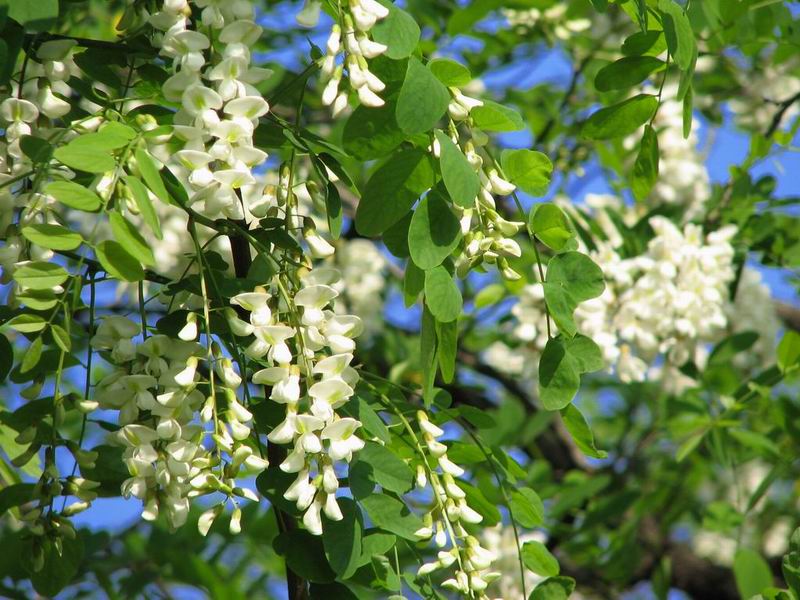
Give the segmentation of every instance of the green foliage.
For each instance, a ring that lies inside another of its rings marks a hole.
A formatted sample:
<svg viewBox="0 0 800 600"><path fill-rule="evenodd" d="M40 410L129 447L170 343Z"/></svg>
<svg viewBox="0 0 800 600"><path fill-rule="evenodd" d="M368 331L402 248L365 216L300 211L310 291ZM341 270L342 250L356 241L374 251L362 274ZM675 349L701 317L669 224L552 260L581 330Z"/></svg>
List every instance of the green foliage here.
<svg viewBox="0 0 800 600"><path fill-rule="evenodd" d="M458 219L453 212L447 202L437 190L433 190L421 201L413 214L408 231L408 246L411 257L415 264L422 269L428 270L440 265L451 253L459 243L462 237Z"/></svg>
<svg viewBox="0 0 800 600"><path fill-rule="evenodd" d="M647 94L639 94L631 98L609 107L601 109L592 114L582 127L581 132L585 138L593 140L605 140L624 137L636 131L642 125L651 119L657 108L659 102L655 96Z"/></svg>
<svg viewBox="0 0 800 600"><path fill-rule="evenodd" d="M395 113L398 125L403 132L409 135L426 132L432 129L447 110L450 99L449 93L445 87L430 70L417 59L413 57L408 60L408 67L398 99Z"/></svg>
<svg viewBox="0 0 800 600"><path fill-rule="evenodd" d="M506 149L501 153L501 164L504 172L510 181L525 192L534 196L545 196L549 187L553 166L549 158L541 152L523 149L515 150Z"/></svg>
<svg viewBox="0 0 800 600"><path fill-rule="evenodd" d="M580 388L582 374L592 372L603 368L604 364L599 347L589 338L579 334L572 338L557 337L549 339L540 360L539 367L539 393L542 404L547 410L561 410L571 403Z"/></svg>
<svg viewBox="0 0 800 600"><path fill-rule="evenodd" d="M587 256L578 252L570 251L553 257L548 264L546 279L543 285L547 306L555 322L559 328L566 336L571 337L576 334L576 327L573 316L574 311L579 303L599 296L605 288L603 274L600 268Z"/></svg>

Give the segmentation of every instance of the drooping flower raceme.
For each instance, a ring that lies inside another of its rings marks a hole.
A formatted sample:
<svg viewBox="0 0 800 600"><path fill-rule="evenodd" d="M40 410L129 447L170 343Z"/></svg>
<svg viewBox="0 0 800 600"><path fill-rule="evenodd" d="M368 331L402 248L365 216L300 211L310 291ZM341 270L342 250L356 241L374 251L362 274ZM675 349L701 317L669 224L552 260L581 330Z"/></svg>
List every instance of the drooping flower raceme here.
<svg viewBox="0 0 800 600"><path fill-rule="evenodd" d="M358 317L333 313L330 306L339 293L332 287L309 280L289 296L279 280L269 286L235 296L230 302L249 313L248 321L242 321L234 311L227 312L231 329L241 336L253 336L245 354L269 366L253 373L252 383L267 386L269 400L285 406L285 419L266 436L270 442L291 447L287 457L279 466L285 472L298 474L283 496L303 511L303 524L311 534L320 535L323 527L322 514L332 520L341 520L342 514L335 497L339 486L336 470L365 445L356 433L361 424L358 420L338 414L337 410L352 397L359 376L351 364L355 347L353 339L362 332L363 326Z"/></svg>
<svg viewBox="0 0 800 600"><path fill-rule="evenodd" d="M321 60L321 71L324 88L322 94L323 105L331 106L334 116L342 112L348 104L348 93L340 88L345 68L350 87L356 92L360 103L369 107L384 106L384 100L379 96L386 86L370 69L367 61L381 55L387 50L387 46L371 39L370 31L378 21L388 16L390 10L375 0L344 0L340 5L340 20L333 25L326 43L326 54ZM338 64L337 60L340 55L344 56L342 64Z"/></svg>

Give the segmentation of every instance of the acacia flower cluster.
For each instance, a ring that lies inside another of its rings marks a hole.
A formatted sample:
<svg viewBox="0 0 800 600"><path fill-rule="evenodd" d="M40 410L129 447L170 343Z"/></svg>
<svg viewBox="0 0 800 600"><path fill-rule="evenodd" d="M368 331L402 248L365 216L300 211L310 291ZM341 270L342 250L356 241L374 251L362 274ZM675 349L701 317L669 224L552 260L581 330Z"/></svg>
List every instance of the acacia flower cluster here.
<svg viewBox="0 0 800 600"><path fill-rule="evenodd" d="M291 446L291 450L279 467L285 472L298 474L285 493L285 498L294 502L304 514L302 522L314 536L322 533L321 513L331 520L342 520L342 514L335 497L339 486L336 470L338 463L348 463L364 443L354 432L362 425L357 419L339 416L336 411L352 397L359 375L350 365L355 347L353 339L362 332L362 324L358 317L335 314L329 307L338 294L331 286L315 282L313 270L301 288L289 296L278 280L274 282L271 290L263 288L235 296L231 302L249 312L249 322L242 321L234 312L228 312L228 321L235 334L254 338L245 351L249 357L271 365L252 374L252 383L268 386L270 400L285 405L285 419L266 436L271 443Z"/></svg>
<svg viewBox="0 0 800 600"><path fill-rule="evenodd" d="M162 335L149 336L139 343L134 340L141 332L140 327L125 317L111 316L104 319L91 341L92 347L102 352L115 369L98 383L94 399L100 408L119 411L120 430L111 436L111 441L123 448L123 459L131 476L122 485L122 496L139 498L144 504L142 518L153 521L163 511L173 529L182 526L188 515L191 499L216 492L223 494L234 506L230 526L231 532L239 532L238 498L259 499L255 493L237 483L237 479L263 470L268 464L260 455L252 433L252 414L236 397L242 381L231 362L217 350L210 365L202 345L194 341L198 334L196 323L190 318L177 339ZM211 522L200 522L201 532L206 533ZM207 437L212 439L212 448L207 447Z"/></svg>
<svg viewBox="0 0 800 600"><path fill-rule="evenodd" d="M251 48L261 36L262 28L253 21L254 9L250 2L218 2L210 0L167 0L160 11L150 16L150 23L163 33L153 38L162 56L172 60L173 75L164 82L162 89L165 99L181 104L173 118L174 133L184 144L167 166L191 193L189 203L208 218L223 216L240 220L245 214L244 205L261 200L263 189L252 175L252 169L266 161L267 154L253 145L253 134L259 118L269 111L268 104L253 86L267 77L269 70L251 66ZM201 8L201 23L209 35L191 27L198 27L191 19L191 4Z"/></svg>
<svg viewBox="0 0 800 600"><path fill-rule="evenodd" d="M436 560L422 565L417 574L423 576L442 569L454 568L453 576L442 583L443 587L467 596L482 599L488 598L486 591L490 583L500 577L500 573L489 570L495 558L495 554L483 547L478 539L466 529L482 521L483 517L467 503L465 492L457 483L455 478L464 476L465 470L447 457L447 446L439 440L445 432L430 420L428 414L421 410L417 413L417 421L427 452L424 465L419 465L416 483L418 488L425 488L429 481L435 500L433 509L424 516L424 527L415 533L421 540L432 539L439 550ZM444 550L450 539L450 550Z"/></svg>
<svg viewBox="0 0 800 600"><path fill-rule="evenodd" d="M385 89L385 85L369 68L367 61L381 55L387 50L387 46L371 39L370 31L378 21L388 16L390 10L375 0L346 0L340 3L340 22L334 23L326 44L326 54L321 60L321 78L325 85L322 94L322 104L332 107L333 116L340 114L348 104L348 93L340 88L345 67L350 87L357 93L360 104L370 107L384 106L384 100L378 95ZM340 54L344 55L343 63L338 64L337 60Z"/></svg>

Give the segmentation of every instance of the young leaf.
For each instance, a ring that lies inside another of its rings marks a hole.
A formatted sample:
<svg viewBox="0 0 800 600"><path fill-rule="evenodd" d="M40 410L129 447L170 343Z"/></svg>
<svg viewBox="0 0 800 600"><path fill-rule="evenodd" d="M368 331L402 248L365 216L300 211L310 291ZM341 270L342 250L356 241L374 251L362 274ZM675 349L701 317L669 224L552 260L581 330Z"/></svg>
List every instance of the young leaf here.
<svg viewBox="0 0 800 600"><path fill-rule="evenodd" d="M472 75L467 67L449 58L435 58L428 63L428 67L435 76L445 85L449 87L460 87L469 84L472 80Z"/></svg>
<svg viewBox="0 0 800 600"><path fill-rule="evenodd" d="M365 446L357 455L357 460L370 466L372 479L384 489L400 494L408 492L412 487L414 474L406 463L385 446L372 442L365 442Z"/></svg>
<svg viewBox="0 0 800 600"><path fill-rule="evenodd" d="M112 276L117 279L125 281L134 282L142 280L145 274L139 262L124 249L122 245L115 241L110 240L100 243L95 249L98 259L106 271Z"/></svg>
<svg viewBox="0 0 800 600"><path fill-rule="evenodd" d="M748 548L741 548L735 553L733 568L737 588L741 598L751 598L759 595L764 589L773 585L773 576L769 566L759 553Z"/></svg>
<svg viewBox="0 0 800 600"><path fill-rule="evenodd" d="M23 265L16 269L13 274L13 279L18 282L21 286L34 290L46 290L62 284L69 277L69 273L62 267L56 264L44 261L34 261Z"/></svg>
<svg viewBox="0 0 800 600"><path fill-rule="evenodd" d="M75 209L88 212L93 212L98 210L102 206L103 202L101 198L94 192L76 183L68 181L56 181L45 186L45 192L50 195L63 204Z"/></svg>
<svg viewBox="0 0 800 600"><path fill-rule="evenodd" d="M525 149L505 149L501 155L501 165L506 176L510 181L525 192L533 196L544 196L549 188L553 165L549 158L544 153Z"/></svg>
<svg viewBox="0 0 800 600"><path fill-rule="evenodd" d="M118 212L112 212L109 216L110 223L115 240L132 256L140 262L151 266L155 266L155 258L148 244L134 226L129 222Z"/></svg>
<svg viewBox="0 0 800 600"><path fill-rule="evenodd" d="M561 576L551 577L543 581L536 586L530 595L529 600L568 600L575 588L575 580L569 577Z"/></svg>
<svg viewBox="0 0 800 600"><path fill-rule="evenodd" d="M436 130L435 135L440 147L440 168L445 186L453 202L458 205L467 208L472 206L480 190L480 181L477 173L469 163L466 157L459 147L441 130Z"/></svg>
<svg viewBox="0 0 800 600"><path fill-rule="evenodd" d="M529 219L531 228L536 238L550 248L558 252L565 248L570 240L575 237L575 233L566 215L557 205L550 203L536 204L531 211Z"/></svg>
<svg viewBox="0 0 800 600"><path fill-rule="evenodd" d="M777 348L777 363L779 368L782 372L786 372L791 368L800 363L800 334L794 331L788 330L783 336Z"/></svg>
<svg viewBox="0 0 800 600"><path fill-rule="evenodd" d="M131 176L125 176L125 181L131 190L135 201L141 215L144 221L154 234L158 240L163 240L163 235L160 226L160 221L151 201L146 186L139 180Z"/></svg>
<svg viewBox="0 0 800 600"><path fill-rule="evenodd" d="M436 322L436 334L438 342L438 362L442 378L445 383L450 383L454 378L458 338L458 319L447 323Z"/></svg>
<svg viewBox="0 0 800 600"><path fill-rule="evenodd" d="M55 324L50 324L50 330L54 340L61 350L65 352L70 352L71 348L71 341L68 333L59 325Z"/></svg>
<svg viewBox="0 0 800 600"><path fill-rule="evenodd" d="M644 55L651 56L658 56L664 52L667 47L663 32L658 30L639 31L626 38L621 49L624 56L640 56Z"/></svg>
<svg viewBox="0 0 800 600"><path fill-rule="evenodd" d="M379 494L373 494L361 500L361 504L375 525L406 540L418 541L414 533L423 526L423 522L416 514L412 513L405 504L387 495Z"/></svg>
<svg viewBox="0 0 800 600"><path fill-rule="evenodd" d="M571 403L580 388L580 378L582 374L602 369L604 365L602 354L599 348L593 340L582 335L577 335L573 338L558 337L549 339L540 360L539 367L539 393L542 406L547 410L561 410Z"/></svg>
<svg viewBox="0 0 800 600"><path fill-rule="evenodd" d="M658 9L662 12L664 31L669 51L678 67L682 70L687 70L691 65L696 48L695 36L690 22L682 7L672 0L658 0Z"/></svg>
<svg viewBox="0 0 800 600"><path fill-rule="evenodd" d="M640 94L622 102L600 110L592 114L582 127L581 132L583 137L593 140L607 140L626 136L634 132L642 125L651 119L659 103L655 96L646 94Z"/></svg>
<svg viewBox="0 0 800 600"><path fill-rule="evenodd" d="M434 76L432 72L417 59L412 57L409 61L405 79L399 95L396 111L396 119L401 130L410 135L426 132L433 128L447 110L450 100L450 94L445 86Z"/></svg>
<svg viewBox="0 0 800 600"><path fill-rule="evenodd" d="M411 257L415 264L422 269L427 270L439 265L448 257L458 244L462 237L459 221L448 204L437 191L433 190L421 201L413 214L408 231L408 245Z"/></svg>
<svg viewBox="0 0 800 600"><path fill-rule="evenodd" d="M423 397L426 407L430 407L433 402L435 377L437 372L437 340L436 321L426 302L423 306L423 312L421 321L420 342L420 364L422 373L423 385Z"/></svg>
<svg viewBox="0 0 800 600"><path fill-rule="evenodd" d="M607 457L607 452L600 450L596 447L593 433L585 418L578 408L574 404L570 404L561 410L561 416L564 424L578 447L584 454L593 458L603 459Z"/></svg>
<svg viewBox="0 0 800 600"><path fill-rule="evenodd" d="M358 232L365 236L377 236L404 217L421 194L431 188L435 182L435 176L428 153L417 149L399 151L391 157L373 173L366 185L356 212L355 225Z"/></svg>
<svg viewBox="0 0 800 600"><path fill-rule="evenodd" d="M160 175L159 170L148 153L142 149L137 149L135 152L136 163L142 178L149 189L161 200L166 203L170 203L170 198L163 181Z"/></svg>
<svg viewBox="0 0 800 600"><path fill-rule="evenodd" d="M41 358L43 347L43 342L41 337L37 337L30 345L27 349L22 359L20 366L20 373L25 373L31 371L39 362Z"/></svg>
<svg viewBox="0 0 800 600"><path fill-rule="evenodd" d="M521 554L523 562L529 570L538 575L545 577L551 577L559 574L560 568L557 560L550 552L545 545L538 541L534 540L525 543L522 548Z"/></svg>
<svg viewBox="0 0 800 600"><path fill-rule="evenodd" d="M437 321L446 323L457 319L462 312L463 300L459 289L449 272L442 266L437 266L425 272L425 292L426 304Z"/></svg>
<svg viewBox="0 0 800 600"><path fill-rule="evenodd" d="M48 224L33 224L22 228L22 235L31 242L41 247L56 250L73 250L79 247L83 241L80 234L60 225Z"/></svg>
<svg viewBox="0 0 800 600"><path fill-rule="evenodd" d="M633 87L642 82L653 73L664 68L665 63L659 59L652 56L629 56L618 60L602 68L596 75L594 83L597 90L603 92Z"/></svg>
<svg viewBox="0 0 800 600"><path fill-rule="evenodd" d="M388 58L398 60L410 56L416 48L420 38L420 29L415 19L388 0L377 0L389 10L389 14L375 25L371 31L372 38L377 42L388 46L384 54Z"/></svg>
<svg viewBox="0 0 800 600"><path fill-rule="evenodd" d="M62 163L67 166L74 169L91 173L104 173L113 170L116 165L115 159L107 152L89 145L76 142L81 138L77 138L64 146L56 149L53 156Z"/></svg>
<svg viewBox="0 0 800 600"><path fill-rule="evenodd" d="M648 195L658 179L659 169L659 151L657 135L654 129L650 125L646 125L639 150L634 166L631 182L631 186L635 199L640 202L644 200Z"/></svg>
<svg viewBox="0 0 800 600"><path fill-rule="evenodd" d="M566 336L571 337L576 334L576 327L573 316L574 311L579 303L599 296L605 288L603 272L587 255L578 252L570 251L553 257L549 262L544 287L544 293L546 302L551 315L559 328Z"/></svg>
<svg viewBox="0 0 800 600"><path fill-rule="evenodd" d="M544 507L542 501L536 492L529 488L523 487L511 492L509 503L511 512L515 521L525 528L533 528L542 525L544 521Z"/></svg>
<svg viewBox="0 0 800 600"><path fill-rule="evenodd" d="M518 131L525 128L525 124L520 114L513 109L489 100L484 100L482 106L477 106L469 112L476 126L483 130L497 132L505 132Z"/></svg>

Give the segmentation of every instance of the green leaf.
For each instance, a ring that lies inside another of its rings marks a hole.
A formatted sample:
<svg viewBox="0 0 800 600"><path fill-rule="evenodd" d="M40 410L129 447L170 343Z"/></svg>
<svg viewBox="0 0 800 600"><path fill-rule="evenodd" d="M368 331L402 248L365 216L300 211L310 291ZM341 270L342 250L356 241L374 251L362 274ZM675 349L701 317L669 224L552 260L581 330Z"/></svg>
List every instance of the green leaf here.
<svg viewBox="0 0 800 600"><path fill-rule="evenodd" d="M533 206L529 218L530 226L536 238L550 248L558 252L564 249L575 235L569 220L561 208L552 203L544 203Z"/></svg>
<svg viewBox="0 0 800 600"><path fill-rule="evenodd" d="M46 321L41 316L33 314L26 314L28 313L18 315L6 323L6 325L22 333L31 333L41 331L46 325Z"/></svg>
<svg viewBox="0 0 800 600"><path fill-rule="evenodd" d="M740 548L736 553L734 559L733 570L737 588L742 599L748 599L761 593L762 590L773 585L773 577L769 566L759 553L748 548Z"/></svg>
<svg viewBox="0 0 800 600"><path fill-rule="evenodd" d="M343 219L341 198L339 192L334 183L329 181L326 187L325 203L326 207L326 217L329 231L333 239L339 239L341 232Z"/></svg>
<svg viewBox="0 0 800 600"><path fill-rule="evenodd" d="M577 335L573 338L565 338L561 336L549 339L540 359L539 368L539 393L542 406L547 410L561 410L571 403L580 388L581 374L603 369L604 363L601 350L594 341L584 335Z"/></svg>
<svg viewBox="0 0 800 600"><path fill-rule="evenodd" d="M54 152L54 157L62 163L67 166L74 169L90 173L103 173L114 170L116 163L115 159L107 152L89 145L76 142L81 138L77 138L63 147L57 148Z"/></svg>
<svg viewBox="0 0 800 600"><path fill-rule="evenodd" d="M593 113L584 124L581 130L582 137L593 140L607 140L626 136L634 132L642 125L651 119L657 108L658 102L656 96L645 94L639 95Z"/></svg>
<svg viewBox="0 0 800 600"><path fill-rule="evenodd" d="M649 30L644 32L640 31L633 34L626 39L623 44L621 49L624 56L639 56L643 55L654 56L658 56L666 50L667 44L662 31L656 30Z"/></svg>
<svg viewBox="0 0 800 600"><path fill-rule="evenodd" d="M584 454L593 458L602 459L607 458L607 452L600 450L596 447L593 433L585 418L579 409L572 404L568 404L560 413L564 424L578 447Z"/></svg>
<svg viewBox="0 0 800 600"><path fill-rule="evenodd" d="M435 134L440 146L440 168L445 186L453 202L458 205L467 208L472 207L480 190L480 180L477 173L469 163L466 157L459 147L441 130L436 130Z"/></svg>
<svg viewBox="0 0 800 600"><path fill-rule="evenodd" d="M682 7L672 0L658 0L658 9L662 12L664 32L668 49L676 64L682 70L686 70L691 66L696 49L696 40L691 24Z"/></svg>
<svg viewBox="0 0 800 600"><path fill-rule="evenodd" d="M50 324L50 330L54 340L61 350L65 352L70 352L71 348L71 341L68 333L60 325L54 324Z"/></svg>
<svg viewBox="0 0 800 600"><path fill-rule="evenodd" d="M355 225L358 232L365 236L377 236L404 217L422 193L431 188L435 182L435 174L428 153L420 149L401 150L393 155L373 173L366 185L356 212Z"/></svg>
<svg viewBox="0 0 800 600"><path fill-rule="evenodd" d="M124 249L118 242L109 240L101 243L95 249L98 259L107 273L117 279L132 282L141 281L144 277L144 272L139 262Z"/></svg>
<svg viewBox="0 0 800 600"><path fill-rule="evenodd" d="M693 113L693 98L694 94L692 86L689 86L683 100L682 123L682 133L684 139L688 139L692 129Z"/></svg>
<svg viewBox="0 0 800 600"><path fill-rule="evenodd" d="M409 61L405 79L399 95L396 110L396 120L401 130L410 135L426 132L433 128L440 119L446 113L450 100L450 95L446 87L434 76L432 72L417 59L412 57Z"/></svg>
<svg viewBox="0 0 800 600"><path fill-rule="evenodd" d="M408 234L413 213L409 211L406 215L384 232L382 240L388 250L397 258L406 258L410 256L410 250L408 246Z"/></svg>
<svg viewBox="0 0 800 600"><path fill-rule="evenodd" d="M457 352L458 336L458 319L447 323L436 322L436 332L438 343L438 361L440 372L445 383L450 383L453 379L455 372L455 365Z"/></svg>
<svg viewBox="0 0 800 600"><path fill-rule="evenodd" d="M61 536L62 548L60 554L52 543L45 544L44 565L40 571L32 573L31 581L36 591L43 596L54 597L65 587L70 583L77 573L83 559L84 551L83 541L81 537L72 538Z"/></svg>
<svg viewBox="0 0 800 600"><path fill-rule="evenodd" d="M432 405L434 397L434 386L437 369L437 344L436 321L426 302L423 306L420 335L420 365L422 373L423 398L426 408Z"/></svg>
<svg viewBox="0 0 800 600"><path fill-rule="evenodd" d="M102 497L110 497L119 496L121 485L130 475L123 459L123 451L121 447L102 444L91 448L91 451L97 453L97 457L94 461L94 467L81 467L81 475L85 478L101 484L95 491Z"/></svg>
<svg viewBox="0 0 800 600"><path fill-rule="evenodd" d="M79 247L83 241L80 234L60 225L48 224L36 224L22 227L22 235L31 242L41 247L56 250L73 250Z"/></svg>
<svg viewBox="0 0 800 600"><path fill-rule="evenodd" d="M23 265L16 269L13 274L13 279L18 282L21 286L35 290L45 290L62 284L69 277L69 273L62 267L56 264L43 261L34 261Z"/></svg>
<svg viewBox="0 0 800 600"><path fill-rule="evenodd" d="M411 258L418 267L427 270L439 265L448 257L461 241L462 237L459 221L448 204L436 190L432 190L419 204L413 214L408 231L408 245Z"/></svg>
<svg viewBox="0 0 800 600"><path fill-rule="evenodd" d="M573 578L562 576L549 578L538 584L529 596L529 600L567 600L575 589L575 582Z"/></svg>
<svg viewBox="0 0 800 600"><path fill-rule="evenodd" d="M784 334L777 348L777 364L781 371L785 372L800 363L800 333L788 329Z"/></svg>
<svg viewBox="0 0 800 600"><path fill-rule="evenodd" d="M58 0L11 0L8 7L8 17L23 25L27 31L40 32L46 31L54 25L59 15L59 5Z"/></svg>
<svg viewBox="0 0 800 600"><path fill-rule="evenodd" d="M162 241L163 237L160 225L160 221L151 201L146 186L139 180L131 176L125 176L125 182L131 190L135 201L141 215L144 221L158 239Z"/></svg>
<svg viewBox="0 0 800 600"><path fill-rule="evenodd" d="M128 253L140 262L151 266L155 266L155 258L151 249L134 225L127 221L120 213L113 212L109 214L109 220L115 241L119 243Z"/></svg>
<svg viewBox="0 0 800 600"><path fill-rule="evenodd" d="M20 373L26 373L32 370L39 362L42 356L43 342L41 337L37 337L30 345L27 349L23 357L20 367Z"/></svg>
<svg viewBox="0 0 800 600"><path fill-rule="evenodd" d="M648 124L645 129L641 142L638 154L634 166L631 181L631 186L635 199L641 202L647 197L658 178L659 170L659 151L657 134L653 128Z"/></svg>
<svg viewBox="0 0 800 600"><path fill-rule="evenodd" d="M50 195L63 204L75 209L88 212L95 212L102 206L103 202L101 198L94 192L76 183L68 181L56 181L45 186L45 192Z"/></svg>
<svg viewBox="0 0 800 600"><path fill-rule="evenodd" d="M467 504L483 517L481 524L482 527L492 527L501 522L502 516L500 512L493 502L489 501L486 496L480 489L461 480L456 480L457 485L463 490L466 496Z"/></svg>
<svg viewBox="0 0 800 600"><path fill-rule="evenodd" d="M570 337L577 333L573 315L575 309L579 303L599 296L605 288L603 272L587 255L573 251L554 256L549 262L544 287L545 301L552 317L561 332Z"/></svg>
<svg viewBox="0 0 800 600"><path fill-rule="evenodd" d="M345 151L351 156L360 160L369 160L382 157L390 153L404 141L406 136L400 129L395 116L397 100L388 96L383 106L375 108L359 105L345 123L342 144Z"/></svg>
<svg viewBox="0 0 800 600"><path fill-rule="evenodd" d="M371 36L376 42L386 45L387 49L384 54L388 58L397 60L410 56L416 48L420 38L420 29L415 19L405 11L399 8L388 0L377 0L389 10L389 14L378 22L371 30Z"/></svg>
<svg viewBox="0 0 800 600"><path fill-rule="evenodd" d="M337 521L326 520L324 524L322 538L324 550L329 564L335 573L343 579L349 578L355 571L362 553L362 545L363 529L361 513L355 502L348 498L338 498L337 500L343 516L343 520Z"/></svg>
<svg viewBox="0 0 800 600"><path fill-rule="evenodd" d="M538 494L533 490L527 487L523 487L512 491L509 502L511 512L515 521L525 528L532 528L540 526L544 523L544 506Z"/></svg>
<svg viewBox="0 0 800 600"><path fill-rule="evenodd" d="M400 494L408 492L412 488L414 475L408 465L388 448L380 444L367 441L363 449L357 454L357 461L367 464L371 469L372 479L384 489Z"/></svg>
<svg viewBox="0 0 800 600"><path fill-rule="evenodd" d="M435 76L445 85L449 87L461 87L469 84L472 80L472 76L469 69L460 63L448 58L435 58L428 63L428 67Z"/></svg>
<svg viewBox="0 0 800 600"><path fill-rule="evenodd" d="M417 541L415 534L423 525L422 521L416 514L412 513L405 504L387 495L379 494L373 494L361 500L361 504L375 525L406 540Z"/></svg>
<svg viewBox="0 0 800 600"><path fill-rule="evenodd" d="M449 272L442 266L437 266L425 272L425 292L426 304L437 321L445 323L453 321L459 317L462 311L463 303L461 292Z"/></svg>
<svg viewBox="0 0 800 600"><path fill-rule="evenodd" d="M23 135L20 139L20 149L35 163L41 163L46 162L51 158L54 149L49 142L41 138L29 135Z"/></svg>
<svg viewBox="0 0 800 600"><path fill-rule="evenodd" d="M158 168L148 153L142 149L135 150L135 160L142 178L149 189L162 201L166 203L170 203L170 198L159 172Z"/></svg>
<svg viewBox="0 0 800 600"><path fill-rule="evenodd" d="M24 504L33 500L33 493L36 486L34 483L17 483L6 486L0 489L0 516L10 509Z"/></svg>
<svg viewBox="0 0 800 600"><path fill-rule="evenodd" d="M533 540L525 543L522 548L521 554L524 565L531 571L536 574L545 577L557 576L560 572L560 568L557 560L541 542Z"/></svg>
<svg viewBox="0 0 800 600"><path fill-rule="evenodd" d="M594 84L596 89L601 92L630 88L639 84L649 77L653 73L663 69L666 63L653 56L629 56L618 60L600 69L595 78Z"/></svg>
<svg viewBox="0 0 800 600"><path fill-rule="evenodd" d="M420 294L424 289L425 273L411 260L407 261L403 282L403 293L405 306L409 307L415 304Z"/></svg>
<svg viewBox="0 0 800 600"><path fill-rule="evenodd" d="M543 196L548 192L553 166L549 158L541 152L524 149L505 149L501 155L501 165L505 175L510 181L525 192L533 196Z"/></svg>
<svg viewBox="0 0 800 600"><path fill-rule="evenodd" d="M525 128L525 124L520 114L515 110L490 100L484 100L482 106L477 106L470 111L470 115L477 127L486 131L503 132L519 131Z"/></svg>
<svg viewBox="0 0 800 600"><path fill-rule="evenodd" d="M734 358L738 354L748 350L758 341L759 335L756 331L743 331L729 336L718 343L711 352L708 358L707 366L717 366L728 365Z"/></svg>

